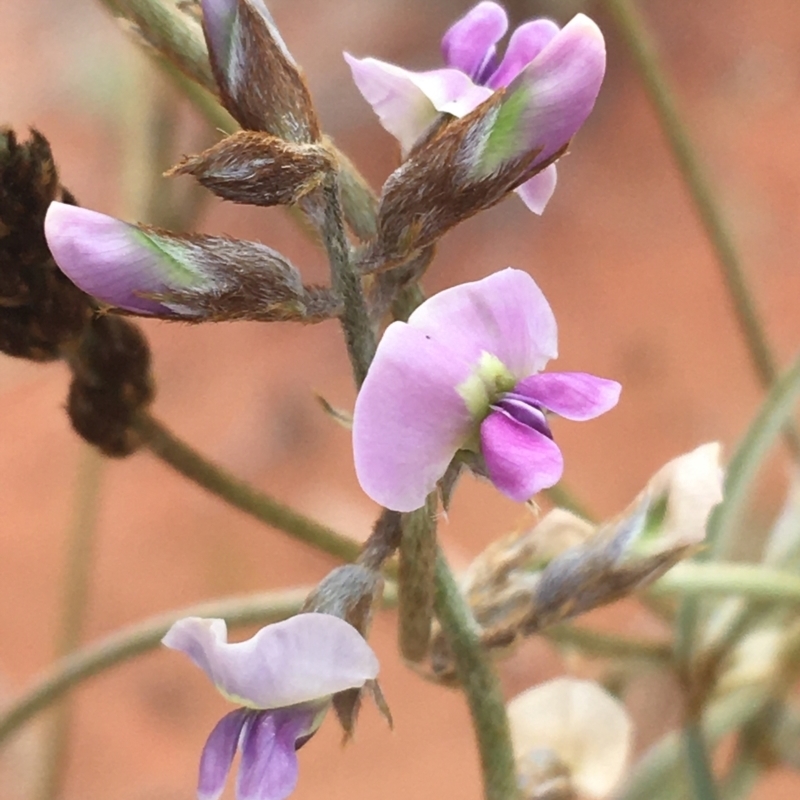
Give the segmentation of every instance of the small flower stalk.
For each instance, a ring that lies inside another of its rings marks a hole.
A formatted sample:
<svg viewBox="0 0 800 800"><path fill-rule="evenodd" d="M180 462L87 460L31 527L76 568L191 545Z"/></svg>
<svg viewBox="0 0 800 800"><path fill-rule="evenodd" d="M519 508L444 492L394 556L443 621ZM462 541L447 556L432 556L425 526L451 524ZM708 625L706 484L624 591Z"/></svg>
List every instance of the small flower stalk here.
<svg viewBox="0 0 800 800"><path fill-rule="evenodd" d="M176 234L158 229L133 225L100 213L59 203L52 203L45 218L45 233L53 256L63 272L79 287L111 307L141 315L194 322L238 319L316 321L334 316L338 310L338 302L325 289L304 286L299 273L283 256L265 245L235 239L197 234Z"/></svg>
<svg viewBox="0 0 800 800"><path fill-rule="evenodd" d="M455 455L463 450L473 470L487 477L509 498L522 502L559 481L564 462L550 428L549 413L575 420L590 420L616 405L621 387L616 382L581 373L538 373L557 353L557 327L551 308L532 278L521 270L507 269L482 280L448 289L429 299L413 312L406 323L396 321L386 330L356 402L353 423L353 440L356 471L363 489L374 501L393 510L410 511L421 507L447 471Z"/></svg>
<svg viewBox="0 0 800 800"><path fill-rule="evenodd" d="M223 695L241 707L223 717L209 736L201 756L198 790L199 800L217 800L221 795L237 749L242 752L236 788L236 800L282 800L294 790L298 775L297 751L317 731L336 693L359 688L378 677L377 657L357 630L342 619L327 614L306 613L266 627L245 642L228 643L225 621L187 618L175 623L162 641L167 647L184 652L205 672Z"/></svg>
<svg viewBox="0 0 800 800"><path fill-rule="evenodd" d="M512 698L507 707L521 795L524 800L567 800L578 797L600 800L609 797L624 775L631 752L633 733L632 722L623 704L596 683L564 676L533 687Z"/></svg>

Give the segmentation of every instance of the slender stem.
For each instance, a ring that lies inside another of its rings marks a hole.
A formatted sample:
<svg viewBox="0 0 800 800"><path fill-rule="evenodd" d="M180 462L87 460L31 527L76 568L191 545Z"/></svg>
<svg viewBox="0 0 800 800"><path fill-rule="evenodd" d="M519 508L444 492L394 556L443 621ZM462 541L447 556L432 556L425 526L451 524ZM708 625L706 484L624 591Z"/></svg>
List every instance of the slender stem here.
<svg viewBox="0 0 800 800"><path fill-rule="evenodd" d="M540 634L560 647L574 647L591 656L622 659L636 659L664 665L670 662L672 654L672 647L670 643L643 639L636 639L615 634L606 633L568 624L562 624L540 630Z"/></svg>
<svg viewBox="0 0 800 800"><path fill-rule="evenodd" d="M577 498L569 488L562 483L560 483L544 491L544 493L553 504L554 506L563 508L590 522L595 521L595 517L591 514L584 504Z"/></svg>
<svg viewBox="0 0 800 800"><path fill-rule="evenodd" d="M502 694L499 683L488 656L481 646L479 629L448 565L440 550L436 562L436 585L435 610L449 645L452 650L460 683L467 697L479 748L486 800L516 800L518 793L511 738Z"/></svg>
<svg viewBox="0 0 800 800"><path fill-rule="evenodd" d="M428 653L434 602L434 582L437 552L435 511L437 504L437 497L435 492L428 496L425 506L412 512L404 514L402 520L402 535L399 547L398 591L399 599L398 637L400 651L404 658L415 663L422 661Z"/></svg>
<svg viewBox="0 0 800 800"><path fill-rule="evenodd" d="M697 722L691 721L684 726L682 734L688 765L688 772L695 800L717 800L718 794L706 747L702 730Z"/></svg>
<svg viewBox="0 0 800 800"><path fill-rule="evenodd" d="M684 562L676 565L647 590L658 595L671 594L702 597L740 595L751 601L765 601L794 604L800 603L800 577L793 573L766 567L758 564L706 562Z"/></svg>
<svg viewBox="0 0 800 800"><path fill-rule="evenodd" d="M615 800L663 800L667 797L686 796L685 792L677 792L675 782L680 781L682 786L685 781L685 773L678 768L682 752L682 737L675 731L665 736L642 757L629 774L621 791L617 793ZM703 716L702 731L709 746L715 746L727 734L738 729L758 715L770 696L766 687L745 687L713 702Z"/></svg>
<svg viewBox="0 0 800 800"><path fill-rule="evenodd" d="M100 493L100 481L104 460L97 450L87 445L82 445L77 472L73 516L68 533L68 548L61 605L61 615L56 651L58 659L67 656L78 647L83 631L87 602ZM39 786L36 796L42 800L50 800L58 795L66 765L71 716L69 704L63 703L56 710L45 746Z"/></svg>
<svg viewBox="0 0 800 800"><path fill-rule="evenodd" d="M768 388L777 376L775 362L739 254L707 178L703 166L679 113L672 89L661 65L655 44L641 15L632 0L605 0L607 5L625 39L686 185L692 197L699 218L716 253L739 326L747 346L752 364L763 386ZM800 456L800 437L795 428L786 428L786 441L795 456Z"/></svg>
<svg viewBox="0 0 800 800"><path fill-rule="evenodd" d="M363 290L361 277L351 257L351 252L346 236L339 193L339 184L335 177L327 180L323 189L324 201L324 215L322 232L330 263L333 288L344 302L344 310L340 319L343 329L356 383L360 387L366 375L376 347L376 337L371 325Z"/></svg>
<svg viewBox="0 0 800 800"><path fill-rule="evenodd" d="M230 504L259 520L343 561L354 562L360 553L360 546L346 536L296 511L252 487L205 458L175 436L158 421L146 412L137 417L135 426L150 451L183 475Z"/></svg>

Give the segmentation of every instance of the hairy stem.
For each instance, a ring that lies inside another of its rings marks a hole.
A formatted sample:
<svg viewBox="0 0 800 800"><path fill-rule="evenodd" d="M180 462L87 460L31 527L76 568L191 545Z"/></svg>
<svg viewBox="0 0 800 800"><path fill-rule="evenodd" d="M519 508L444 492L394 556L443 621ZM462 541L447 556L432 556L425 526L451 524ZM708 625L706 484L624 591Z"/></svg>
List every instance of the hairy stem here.
<svg viewBox="0 0 800 800"><path fill-rule="evenodd" d="M706 177L704 168L684 124L666 75L660 63L655 44L640 13L632 0L605 0L626 42L657 115L663 132L694 203L698 216L715 251L739 327L747 347L754 370L763 386L768 388L777 377L777 369L751 289L740 257L713 191ZM794 427L787 426L785 430L786 441L795 457L800 457L800 435Z"/></svg>
<svg viewBox="0 0 800 800"><path fill-rule="evenodd" d="M333 288L345 304L340 320L344 331L347 348L357 386L361 387L376 348L376 338L370 322L360 274L351 257L351 252L345 231L339 192L339 183L334 176L327 180L323 189L324 202L323 237L329 258Z"/></svg>
<svg viewBox="0 0 800 800"><path fill-rule="evenodd" d="M343 561L351 562L356 560L360 552L360 546L348 537L296 511L254 488L202 456L174 435L158 421L147 413L142 413L136 418L135 427L142 437L146 447L155 455L186 477L240 510L259 520Z"/></svg>
<svg viewBox="0 0 800 800"><path fill-rule="evenodd" d="M436 492L428 496L425 506L412 512L404 514L402 519L403 529L399 550L398 590L399 604L398 634L400 651L404 658L415 663L422 661L428 652L434 603L434 582L437 550L435 513L437 502Z"/></svg>
<svg viewBox="0 0 800 800"><path fill-rule="evenodd" d="M484 782L484 797L488 800L515 800L518 796L516 774L509 728L502 692L488 655L481 646L479 630L470 610L442 553L438 552L436 563L436 583L435 610L453 654L461 686L466 695L472 718L479 750Z"/></svg>

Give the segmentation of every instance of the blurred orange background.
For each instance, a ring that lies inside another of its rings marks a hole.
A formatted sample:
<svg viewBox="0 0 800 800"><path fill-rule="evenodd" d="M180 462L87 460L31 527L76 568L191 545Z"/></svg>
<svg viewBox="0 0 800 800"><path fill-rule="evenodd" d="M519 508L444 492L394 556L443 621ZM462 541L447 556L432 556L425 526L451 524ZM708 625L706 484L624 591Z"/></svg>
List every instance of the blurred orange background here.
<svg viewBox="0 0 800 800"><path fill-rule="evenodd" d="M610 66L596 110L559 166L559 189L543 217L534 217L513 197L447 235L424 282L430 292L512 265L528 270L541 285L560 321L560 369L588 371L623 382L619 408L590 424L554 423L566 460L565 481L597 515L611 515L627 504L663 462L706 441L721 439L729 453L762 398L711 251L622 43L599 5L587 7L607 34ZM741 253L779 361L785 365L800 343L800 15L793 0L649 0L644 7ZM159 393L153 411L179 435L264 490L357 537L365 538L377 511L354 480L348 433L321 413L313 392L349 409L355 396L340 331L335 321L315 326L228 324L200 326L143 322L152 346ZM206 146L215 136L163 79L97 1L5 0L0 9L0 120L23 133L33 125L49 138L65 184L87 208L148 222L141 198L152 173L153 99L176 108L176 156ZM161 611L224 595L313 583L334 566L333 560L264 527L199 490L146 453L104 466L85 641ZM5 699L25 688L54 657L60 593L78 466L85 454L63 411L69 376L62 365L35 365L0 358L0 689ZM227 706L189 661L166 651L136 659L76 691L63 800L182 800L194 797L198 757L206 735ZM403 666L396 653L394 615L384 612L375 627L372 641L382 660L382 685L396 717L394 732L367 706L354 743L343 750L332 720L302 752L297 798L433 797L478 800L482 791L467 709L458 693L427 684ZM421 68L437 67L439 35L472 4L456 0L270 0L269 5L294 56L303 65L325 127L377 187L398 162L396 147L350 81L341 50ZM474 479L463 479L440 537L458 567L529 513ZM260 240L290 256L311 282L327 279L324 259L283 214L208 200L197 226L204 231ZM639 750L679 717L679 695L664 681L643 677L632 690ZM39 772L40 724L0 760L0 799L29 797ZM565 669L548 645L531 641L500 668L508 696ZM645 612L630 604L595 615L598 622L628 632L661 633ZM546 13L564 21L583 5L567 1L510 5L515 21ZM780 772L761 783L760 797L796 797L800 779ZM780 500L781 473L758 494L752 519L768 518Z"/></svg>

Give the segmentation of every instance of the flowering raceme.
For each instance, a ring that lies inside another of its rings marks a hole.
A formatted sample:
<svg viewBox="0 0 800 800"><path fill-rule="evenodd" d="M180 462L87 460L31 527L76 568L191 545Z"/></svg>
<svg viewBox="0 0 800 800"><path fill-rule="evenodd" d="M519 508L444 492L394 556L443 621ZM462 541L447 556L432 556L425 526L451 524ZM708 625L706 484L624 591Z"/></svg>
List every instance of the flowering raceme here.
<svg viewBox="0 0 800 800"><path fill-rule="evenodd" d="M511 126L505 146L516 153L524 139L530 149L541 148L536 161L545 164L562 150L592 110L605 70L605 43L601 32L592 20L579 13L562 29L549 19L536 19L520 25L511 35L503 58L498 57L497 44L509 28L505 9L493 2L481 2L448 29L441 42L446 68L417 73L373 58L357 59L345 53L358 89L372 106L384 128L397 138L405 155L444 113L461 119L499 90L507 90L507 102L512 102L523 124ZM531 211L542 213L556 186L556 167L551 163L515 190Z"/></svg>
<svg viewBox="0 0 800 800"><path fill-rule="evenodd" d="M618 403L620 384L583 373L538 373L557 353L557 329L554 315L542 292L526 272L510 268L478 281L453 287L430 298L412 313L407 323L394 321L386 330L355 404L353 424L354 463L362 488L375 501L398 512L420 508L460 449L481 455L484 472L500 491L516 501L526 501L539 490L555 485L563 472L563 459L551 433L546 414L551 412L571 420L588 420L605 412Z"/></svg>
<svg viewBox="0 0 800 800"><path fill-rule="evenodd" d="M328 614L304 613L262 629L250 639L239 643L228 643L225 621L218 619L185 618L174 624L162 641L167 647L184 652L208 675L223 695L243 707L227 714L212 731L205 745L200 764L198 794L199 800L215 800L221 796L237 747L242 753L236 788L236 800L282 800L292 792L297 780L298 765L295 751L317 731L335 693L363 686L377 677L378 661L372 650L356 629L343 620Z"/></svg>

